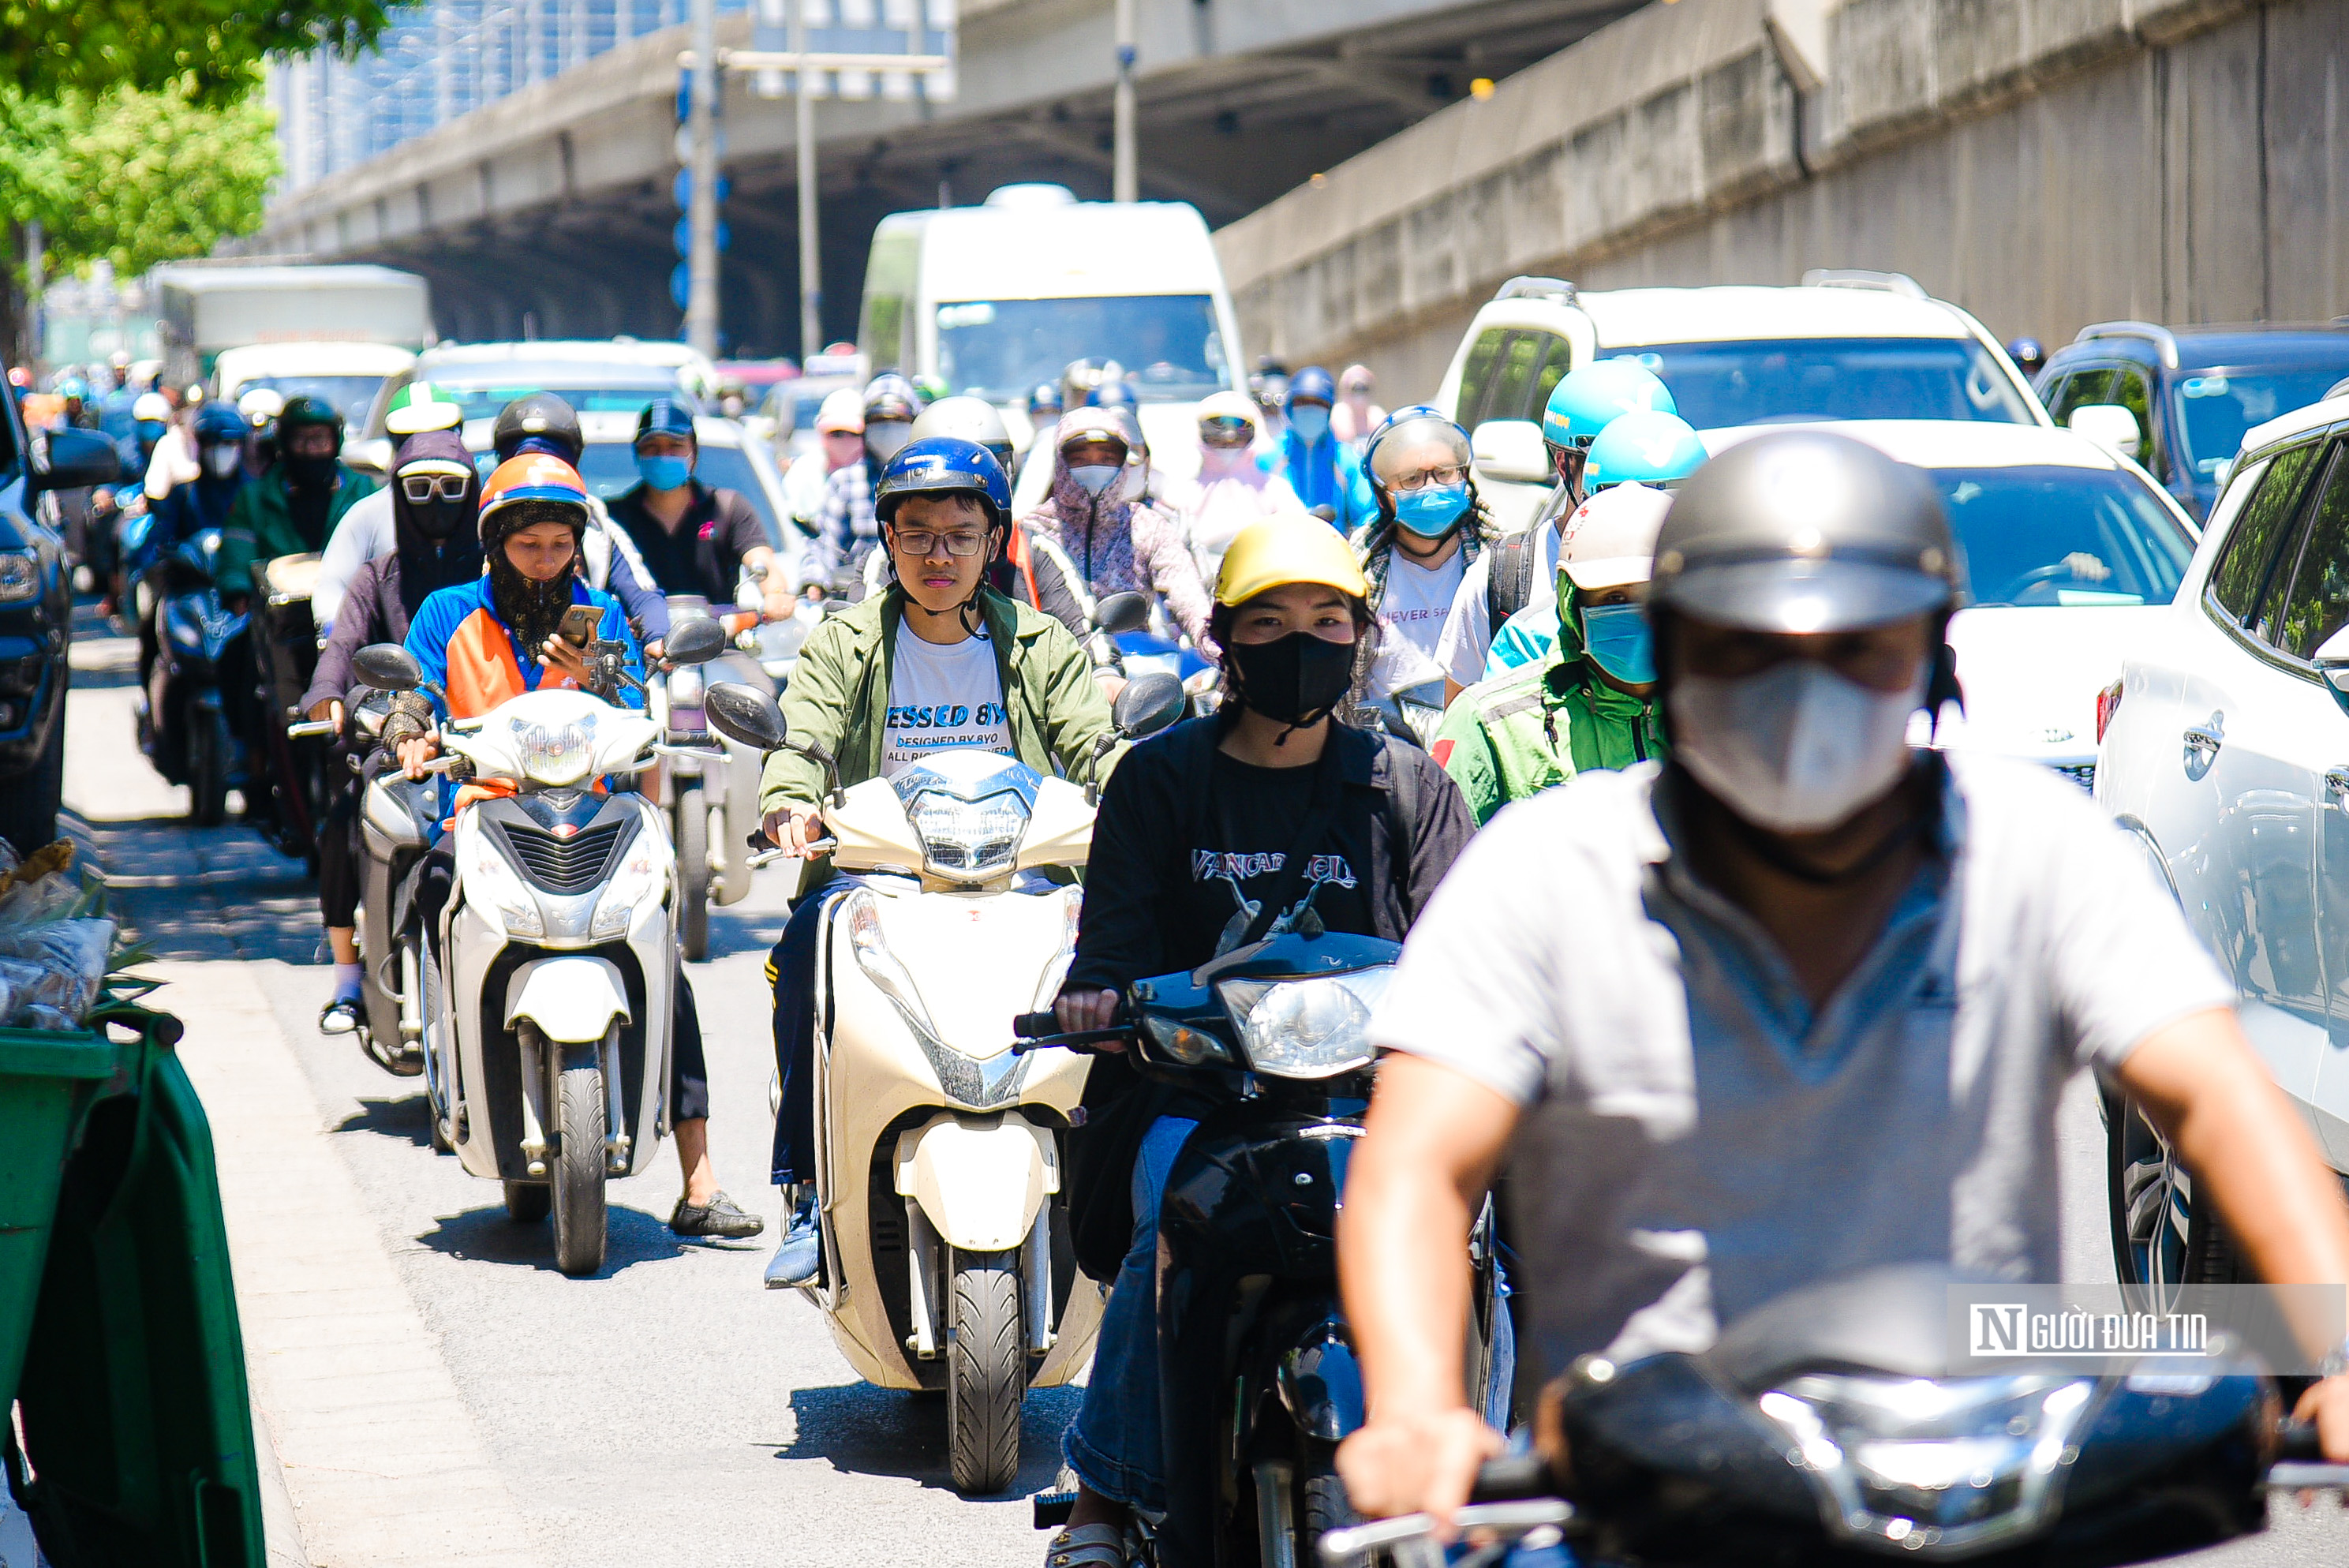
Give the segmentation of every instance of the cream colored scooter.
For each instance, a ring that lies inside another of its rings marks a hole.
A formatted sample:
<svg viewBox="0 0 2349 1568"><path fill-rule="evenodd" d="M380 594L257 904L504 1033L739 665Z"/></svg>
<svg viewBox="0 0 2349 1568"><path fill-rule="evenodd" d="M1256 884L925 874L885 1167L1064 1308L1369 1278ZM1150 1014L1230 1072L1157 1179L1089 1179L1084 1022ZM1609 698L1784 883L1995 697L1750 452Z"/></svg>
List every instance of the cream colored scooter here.
<svg viewBox="0 0 2349 1568"><path fill-rule="evenodd" d="M1081 893L1036 875L1042 867L1078 868L1088 859L1095 794L1092 787L1040 776L1017 760L975 749L945 750L897 776L840 789L832 758L806 745L832 783L823 815L835 867L864 877L864 887L826 895L816 981L815 1139L824 1277L804 1293L825 1312L840 1348L862 1378L882 1387L946 1391L953 1481L965 1493L1001 1492L1017 1476L1024 1390L1067 1384L1089 1361L1102 1293L1073 1266L1062 1190L1062 1140L1083 1090L1087 1061L1062 1049L1013 1054L1012 1018L1052 1003L1072 957ZM716 732L766 753L789 744L776 702L745 685L715 685L706 693L707 720ZM1117 705L1123 733L1147 734L1182 713L1180 684L1163 675L1133 683Z"/></svg>

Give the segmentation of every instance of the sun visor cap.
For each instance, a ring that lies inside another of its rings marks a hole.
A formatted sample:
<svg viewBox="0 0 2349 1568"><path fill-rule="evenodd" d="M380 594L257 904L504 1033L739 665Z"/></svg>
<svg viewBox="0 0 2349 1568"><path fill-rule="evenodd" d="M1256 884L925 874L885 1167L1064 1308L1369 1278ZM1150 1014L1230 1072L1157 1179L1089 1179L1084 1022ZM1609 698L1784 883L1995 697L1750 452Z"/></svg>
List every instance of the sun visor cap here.
<svg viewBox="0 0 2349 1568"><path fill-rule="evenodd" d="M1651 600L1714 624L1775 633L1805 634L1849 630L1897 621L1952 605L1958 583L1955 545L1937 492L1927 475L1848 437L1820 431L1786 431L1741 443L1703 464L1675 494L1657 540Z"/></svg>

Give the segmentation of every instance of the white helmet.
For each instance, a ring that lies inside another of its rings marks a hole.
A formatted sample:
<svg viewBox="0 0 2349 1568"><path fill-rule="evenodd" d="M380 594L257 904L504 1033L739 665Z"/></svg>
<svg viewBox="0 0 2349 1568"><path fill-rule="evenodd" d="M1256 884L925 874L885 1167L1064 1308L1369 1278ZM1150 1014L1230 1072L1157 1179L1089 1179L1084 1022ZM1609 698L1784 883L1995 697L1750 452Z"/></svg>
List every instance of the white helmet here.
<svg viewBox="0 0 2349 1568"><path fill-rule="evenodd" d="M909 438L916 441L936 437L951 437L973 442L988 450L1009 472L1014 459L1009 433L999 410L983 399L961 394L940 399L923 410L913 421Z"/></svg>

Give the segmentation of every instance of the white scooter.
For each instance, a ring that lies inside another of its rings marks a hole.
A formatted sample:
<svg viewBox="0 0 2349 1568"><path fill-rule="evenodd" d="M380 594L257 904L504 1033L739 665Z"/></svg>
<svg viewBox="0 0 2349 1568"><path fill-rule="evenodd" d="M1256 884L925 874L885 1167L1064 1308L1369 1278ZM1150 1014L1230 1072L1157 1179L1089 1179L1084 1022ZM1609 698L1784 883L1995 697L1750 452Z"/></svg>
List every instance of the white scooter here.
<svg viewBox="0 0 2349 1568"><path fill-rule="evenodd" d="M457 878L439 927L440 961L425 962L423 1051L437 1143L452 1147L467 1172L502 1182L509 1216L525 1223L553 1216L557 1268L572 1276L595 1272L606 1255L605 1180L643 1168L667 1131L673 989L678 982L675 860L660 807L626 785L665 749L659 722L578 690L543 690L512 698L481 717L444 725L433 770L459 781L502 789L460 810L451 831ZM395 644L363 648L353 660L359 680L381 691L410 691L425 684L414 658ZM701 623L672 633L665 663L698 663L723 645L716 624ZM608 794L593 787L600 777L616 783Z"/></svg>
<svg viewBox="0 0 2349 1568"><path fill-rule="evenodd" d="M711 737L714 753L688 747L663 753L648 790L668 813L678 864L680 944L687 961L699 961L708 956L709 907L737 904L750 891L752 871L744 845L744 830L755 824L762 758L750 749ZM647 693L647 711L668 733L705 733L701 702L708 679L729 666L755 666L747 656L721 651L712 670L690 663L656 672ZM726 623L702 596L668 596L672 632L688 620L702 620L723 630Z"/></svg>
<svg viewBox="0 0 2349 1568"><path fill-rule="evenodd" d="M1088 1364L1102 1295L1073 1264L1061 1187L1061 1139L1080 1102L1088 1064L1063 1049L1013 1054L1012 1018L1051 1004L1072 957L1081 890L1049 882L1038 870L1081 867L1088 857L1096 792L1090 786L1040 775L1017 760L973 748L941 751L896 776L840 789L832 757L807 744L831 782L823 818L838 868L865 877L865 887L826 896L816 982L815 1138L824 1276L805 1293L826 1314L840 1349L863 1379L885 1387L947 1392L952 1479L964 1493L1001 1492L1017 1477L1024 1390L1066 1384ZM712 728L764 753L790 744L777 703L747 687L719 683L704 699ZM1120 730L1144 735L1181 716L1182 691L1171 676L1133 682L1118 701Z"/></svg>

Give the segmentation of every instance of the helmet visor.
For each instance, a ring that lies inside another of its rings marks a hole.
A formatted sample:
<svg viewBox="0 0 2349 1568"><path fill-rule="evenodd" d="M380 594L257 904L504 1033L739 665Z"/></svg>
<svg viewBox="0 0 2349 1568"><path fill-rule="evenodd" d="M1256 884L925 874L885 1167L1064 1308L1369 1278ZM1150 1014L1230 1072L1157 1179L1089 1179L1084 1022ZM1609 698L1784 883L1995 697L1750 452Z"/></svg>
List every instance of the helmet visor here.
<svg viewBox="0 0 2349 1568"><path fill-rule="evenodd" d="M1847 558L1778 558L1703 562L1658 577L1654 598L1695 618L1716 625L1762 632L1801 635L1847 631L1890 624L1949 607L1952 594L1948 583L1907 566Z"/></svg>
<svg viewBox="0 0 2349 1568"><path fill-rule="evenodd" d="M1370 457L1373 477L1388 491L1412 488L1424 472L1440 468L1467 469L1473 460L1469 441L1454 422L1439 415L1430 414L1393 420L1379 432Z"/></svg>

